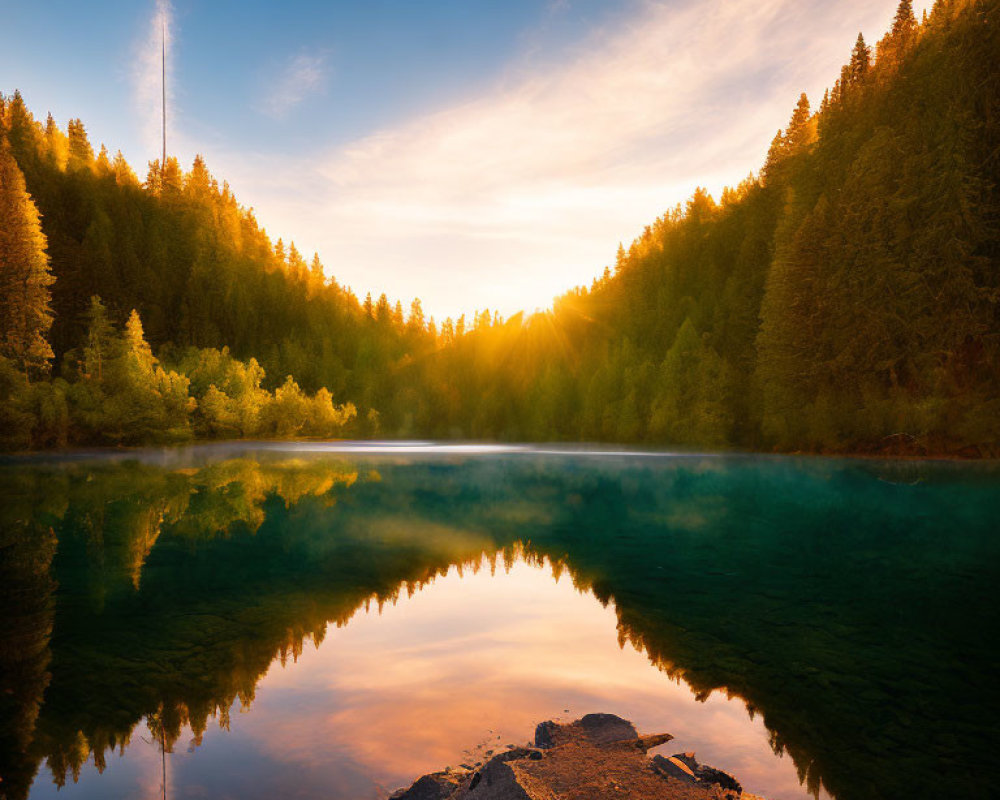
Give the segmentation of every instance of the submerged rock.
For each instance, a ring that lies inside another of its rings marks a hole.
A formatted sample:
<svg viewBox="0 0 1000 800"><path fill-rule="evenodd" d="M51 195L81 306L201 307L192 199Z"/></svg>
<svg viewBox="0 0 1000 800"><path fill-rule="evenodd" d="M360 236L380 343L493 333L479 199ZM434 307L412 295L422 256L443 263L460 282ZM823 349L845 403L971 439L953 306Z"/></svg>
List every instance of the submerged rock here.
<svg viewBox="0 0 1000 800"><path fill-rule="evenodd" d="M744 792L736 778L723 771L698 763L693 752L648 758L647 751L672 739L670 734L640 735L629 721L610 714L589 714L575 722L564 724L548 721L538 724L533 747L515 747L492 757L479 769L462 773L441 772L423 776L407 789L400 790L391 796L392 800L604 800L608 798L658 800L760 800Z"/></svg>

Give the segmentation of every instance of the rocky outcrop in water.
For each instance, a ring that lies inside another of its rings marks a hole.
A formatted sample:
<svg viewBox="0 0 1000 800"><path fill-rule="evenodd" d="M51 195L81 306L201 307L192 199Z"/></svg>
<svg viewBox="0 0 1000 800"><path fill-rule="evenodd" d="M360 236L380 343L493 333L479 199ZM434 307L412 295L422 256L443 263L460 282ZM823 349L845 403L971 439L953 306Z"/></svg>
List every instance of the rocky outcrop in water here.
<svg viewBox="0 0 1000 800"><path fill-rule="evenodd" d="M389 800L607 800L611 798L653 800L761 800L745 792L733 776L715 768L699 764L692 753L648 757L647 751L672 740L670 733L640 736L631 722L610 714L589 714L569 724L546 721L537 725L533 747L512 747L474 768L463 767L425 775L408 788L395 792Z"/></svg>

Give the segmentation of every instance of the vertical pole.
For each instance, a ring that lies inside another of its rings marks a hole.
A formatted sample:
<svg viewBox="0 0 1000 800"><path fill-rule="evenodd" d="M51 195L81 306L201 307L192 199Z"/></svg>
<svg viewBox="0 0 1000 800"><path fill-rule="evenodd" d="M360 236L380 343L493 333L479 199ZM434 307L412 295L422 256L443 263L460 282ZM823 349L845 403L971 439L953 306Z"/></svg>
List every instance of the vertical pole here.
<svg viewBox="0 0 1000 800"><path fill-rule="evenodd" d="M161 67L162 89L163 147L161 165L161 176L165 168L166 158L166 102L165 91L166 87L165 78L165 21L161 15Z"/></svg>
<svg viewBox="0 0 1000 800"><path fill-rule="evenodd" d="M167 796L167 779L165 767L165 729L161 721L161 749L162 771L162 784L163 800L166 800Z"/></svg>

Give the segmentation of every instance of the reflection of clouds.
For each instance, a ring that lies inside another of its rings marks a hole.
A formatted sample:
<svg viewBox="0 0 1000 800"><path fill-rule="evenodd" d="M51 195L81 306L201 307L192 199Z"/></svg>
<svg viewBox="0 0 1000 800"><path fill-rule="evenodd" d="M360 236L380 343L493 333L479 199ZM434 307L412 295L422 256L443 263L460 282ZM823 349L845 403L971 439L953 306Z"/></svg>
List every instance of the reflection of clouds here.
<svg viewBox="0 0 1000 800"><path fill-rule="evenodd" d="M427 771L469 760L467 750L481 744L481 750L530 739L536 722L549 717L574 718L593 710L611 711L632 719L643 732L669 731L677 737L665 750L696 750L703 761L734 771L747 787L775 798L804 797L791 760L774 757L761 719L750 721L742 703L717 693L698 704L685 684L671 681L635 649L618 647L614 608L604 608L590 595L576 592L567 578L554 582L549 571L518 562L508 573L498 569L494 579L486 569L460 579L455 568L428 588L383 609L356 616L347 627L330 631L320 648L306 650L294 666L273 667L261 683L247 730L266 747L270 757L316 768L337 751L391 789Z"/></svg>
<svg viewBox="0 0 1000 800"><path fill-rule="evenodd" d="M166 757L170 797L291 797L354 800L381 797L425 772L484 758L486 750L531 739L535 723L545 718L573 719L592 711L604 710L630 718L642 732L669 731L677 738L659 751L695 750L702 760L734 772L748 789L778 800L804 797L791 760L773 756L761 718L751 722L741 702L717 692L699 704L683 682L671 680L632 647L618 648L614 607L603 608L589 592L577 592L567 575L554 582L548 568L535 568L518 559L508 571L500 563L492 576L487 561L477 570L454 568L408 598L405 593L381 611L358 612L346 627L330 627L320 647L307 646L297 660L281 667L277 659L258 686L251 714L232 714L229 732L209 724L202 745L191 752L181 745ZM79 784L69 784L57 795L53 785L37 781L31 798L160 797L161 777L160 746L142 729L146 741L134 736L126 758L109 758L105 774L96 776L89 765ZM193 734L186 727L178 741L182 744Z"/></svg>

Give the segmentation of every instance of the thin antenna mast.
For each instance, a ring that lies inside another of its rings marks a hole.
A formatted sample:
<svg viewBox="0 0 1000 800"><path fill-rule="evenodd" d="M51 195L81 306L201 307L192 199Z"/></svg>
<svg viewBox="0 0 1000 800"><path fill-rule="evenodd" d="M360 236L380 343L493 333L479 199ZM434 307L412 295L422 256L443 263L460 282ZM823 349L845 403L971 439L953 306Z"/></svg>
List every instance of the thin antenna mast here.
<svg viewBox="0 0 1000 800"><path fill-rule="evenodd" d="M166 92L165 63L165 21L161 15L161 67L162 89L162 108L163 128L162 132L163 140L163 148L161 166L161 173L165 169L166 159Z"/></svg>

